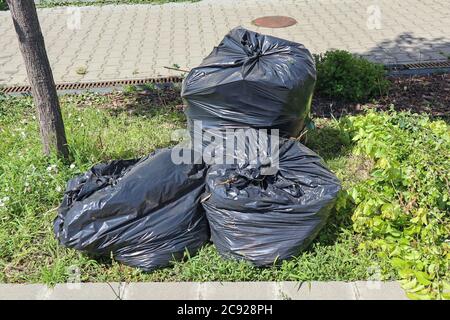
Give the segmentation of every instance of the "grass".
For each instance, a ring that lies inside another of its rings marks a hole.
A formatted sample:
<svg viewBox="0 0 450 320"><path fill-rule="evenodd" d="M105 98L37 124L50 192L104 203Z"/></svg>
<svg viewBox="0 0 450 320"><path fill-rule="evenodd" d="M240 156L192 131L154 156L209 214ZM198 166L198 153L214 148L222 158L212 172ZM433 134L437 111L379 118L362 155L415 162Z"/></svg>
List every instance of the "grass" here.
<svg viewBox="0 0 450 320"><path fill-rule="evenodd" d="M394 278L392 270L371 251L359 252L358 244L363 240L352 231L351 213L344 210L336 212L318 238L310 248L291 261L285 262L279 267L257 268L247 263L221 259L212 245L207 245L196 255L181 262L174 262L173 266L148 273L124 266L109 259L96 260L77 251L61 247L53 237L52 223L68 179L86 170L96 163L121 158L130 158L142 156L157 148L171 145L170 136L173 129L183 128L185 124L184 115L175 107L175 103L168 103L162 108L149 103L145 104L135 99L136 92L131 90L126 94L114 94L106 96L91 94L64 96L61 101L67 136L72 156L71 164L64 164L54 158L46 158L42 155L37 123L31 98L5 98L0 101L0 203L0 282L23 283L43 282L49 284L67 281L70 271L76 268L80 270L82 281L193 281L329 280L360 280L369 279L382 272L384 278ZM317 119L317 130L309 134L309 146L323 156L329 166L343 181L344 187L349 187L367 175L371 165L369 160L351 155L350 140L333 120Z"/></svg>
<svg viewBox="0 0 450 320"><path fill-rule="evenodd" d="M201 0L94 0L90 1L72 0L41 0L37 7L44 7L67 6L82 6L95 5L118 4L160 4L172 2L196 2Z"/></svg>
<svg viewBox="0 0 450 320"><path fill-rule="evenodd" d="M172 2L197 2L201 0L93 0L89 1L83 0L42 0L35 5L39 8L44 8L62 6L86 6L95 5L118 4L160 4ZM0 0L0 11L9 10L5 0Z"/></svg>

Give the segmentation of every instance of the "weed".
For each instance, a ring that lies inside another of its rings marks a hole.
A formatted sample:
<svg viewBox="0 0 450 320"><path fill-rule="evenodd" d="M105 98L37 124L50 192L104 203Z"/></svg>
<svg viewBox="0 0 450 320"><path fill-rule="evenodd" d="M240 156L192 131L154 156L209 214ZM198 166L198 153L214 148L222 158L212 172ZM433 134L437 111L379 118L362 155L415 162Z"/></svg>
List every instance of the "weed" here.
<svg viewBox="0 0 450 320"><path fill-rule="evenodd" d="M78 75L85 75L87 72L87 68L83 66L79 66L81 67L77 67L75 71Z"/></svg>

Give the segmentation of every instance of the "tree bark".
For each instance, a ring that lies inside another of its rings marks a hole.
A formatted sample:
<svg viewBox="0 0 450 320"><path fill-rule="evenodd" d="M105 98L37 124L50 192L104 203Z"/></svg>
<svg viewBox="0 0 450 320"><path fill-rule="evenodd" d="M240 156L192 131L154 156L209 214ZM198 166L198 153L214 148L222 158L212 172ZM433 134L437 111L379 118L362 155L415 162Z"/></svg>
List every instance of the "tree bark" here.
<svg viewBox="0 0 450 320"><path fill-rule="evenodd" d="M20 50L24 60L29 81L32 89L32 93L37 112L40 125L40 132L43 145L43 151L47 155L55 151L60 157L68 159L68 147L59 102L53 77L46 50L44 41L39 22L35 5L33 0L6 0L11 13L14 25L18 38Z"/></svg>

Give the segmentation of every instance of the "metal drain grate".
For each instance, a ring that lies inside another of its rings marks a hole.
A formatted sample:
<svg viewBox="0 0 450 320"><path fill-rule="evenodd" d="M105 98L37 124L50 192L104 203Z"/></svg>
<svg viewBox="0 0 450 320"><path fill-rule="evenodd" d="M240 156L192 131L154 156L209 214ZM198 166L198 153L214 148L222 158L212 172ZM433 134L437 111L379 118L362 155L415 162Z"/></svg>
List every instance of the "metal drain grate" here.
<svg viewBox="0 0 450 320"><path fill-rule="evenodd" d="M62 83L56 84L56 88L58 91L65 90L82 90L100 88L105 88L122 86L129 85L141 85L149 83L178 83L182 82L183 78L178 76L172 76L170 77L148 78L139 79L119 80L104 81L90 82L68 83ZM12 86L3 88L1 91L6 94L10 94L31 93L31 86L24 86Z"/></svg>
<svg viewBox="0 0 450 320"><path fill-rule="evenodd" d="M83 90L99 88L121 87L127 85L142 85L148 83L181 83L184 77L176 76L171 76L169 77L145 78L139 79L117 80L71 83L62 83L56 84L56 88L58 91L69 90ZM391 65L385 66L389 69L406 70L436 69L443 68L450 68L450 60L443 61L438 61ZM20 86L11 86L1 89L0 91L6 94L26 94L31 92L31 87L26 85Z"/></svg>
<svg viewBox="0 0 450 320"><path fill-rule="evenodd" d="M444 68L450 68L450 60L445 61L425 62L416 63L406 64L403 65L405 69L413 70L420 69L425 69Z"/></svg>

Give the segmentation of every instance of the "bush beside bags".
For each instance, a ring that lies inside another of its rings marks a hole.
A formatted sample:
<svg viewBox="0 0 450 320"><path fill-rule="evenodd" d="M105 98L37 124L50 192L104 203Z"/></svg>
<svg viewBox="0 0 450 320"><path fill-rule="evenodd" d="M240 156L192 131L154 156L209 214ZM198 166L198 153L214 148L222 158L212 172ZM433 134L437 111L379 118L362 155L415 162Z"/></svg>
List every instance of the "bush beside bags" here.
<svg viewBox="0 0 450 320"><path fill-rule="evenodd" d="M316 77L316 72L314 60L309 51L301 44L262 34L239 27L230 31L221 42L203 61L199 66L191 70L183 82L181 94L187 104L186 114L188 118L188 124L191 128L193 120L201 120L205 129L254 128L279 129L282 136L296 137L304 127L304 122L309 114Z"/></svg>
<svg viewBox="0 0 450 320"><path fill-rule="evenodd" d="M279 171L274 175L265 176L260 174L261 167L255 167L231 165L211 165L206 176L208 198L203 203L211 229L212 240L222 256L248 260L258 266L270 265L295 256L309 245L324 225L333 207L340 188L340 181L324 165L320 157L299 142L288 140L280 146Z"/></svg>
<svg viewBox="0 0 450 320"><path fill-rule="evenodd" d="M206 168L202 165L172 164L170 149L164 149L141 159L116 161L95 166L87 173L69 181L63 200L54 223L54 233L62 245L96 255L108 256L112 253L115 259L127 265L134 266L146 271L159 267L167 266L173 259L181 259L186 249L193 255L209 238L209 227L199 200L204 190Z"/></svg>

